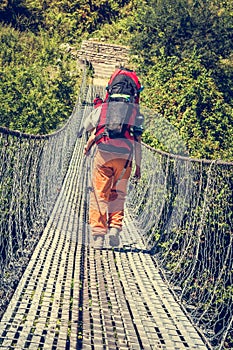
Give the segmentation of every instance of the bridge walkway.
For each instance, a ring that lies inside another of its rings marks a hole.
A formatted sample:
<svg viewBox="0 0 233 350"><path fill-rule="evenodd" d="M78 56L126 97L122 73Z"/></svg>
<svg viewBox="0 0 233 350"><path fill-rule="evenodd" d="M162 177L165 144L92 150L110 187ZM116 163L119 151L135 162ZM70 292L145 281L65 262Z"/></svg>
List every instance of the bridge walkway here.
<svg viewBox="0 0 233 350"><path fill-rule="evenodd" d="M174 298L163 279L156 263L156 257L146 250L136 223L131 217L126 207L125 224L122 237L122 247L114 250L109 248L107 243L103 251L95 251L91 246L91 239L89 231L87 213L90 182L90 160L85 161L82 154L84 140L78 139L63 186L59 190L58 199L45 229L0 324L0 349L44 349L48 350L107 349L158 350L207 349L206 345Z"/></svg>

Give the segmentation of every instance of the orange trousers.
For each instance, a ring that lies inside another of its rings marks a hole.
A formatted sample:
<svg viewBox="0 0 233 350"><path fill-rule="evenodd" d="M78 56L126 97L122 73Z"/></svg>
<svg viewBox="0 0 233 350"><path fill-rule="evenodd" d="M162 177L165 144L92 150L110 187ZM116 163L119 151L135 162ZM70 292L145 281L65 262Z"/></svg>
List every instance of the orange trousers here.
<svg viewBox="0 0 233 350"><path fill-rule="evenodd" d="M92 175L92 190L90 194L89 221L92 233L92 235L105 235L110 227L122 228L122 223L124 216L124 205L127 192L127 185L132 169L132 160L128 161L128 164L125 170L125 166L128 158L128 155L117 153L113 153L97 150L94 157Z"/></svg>

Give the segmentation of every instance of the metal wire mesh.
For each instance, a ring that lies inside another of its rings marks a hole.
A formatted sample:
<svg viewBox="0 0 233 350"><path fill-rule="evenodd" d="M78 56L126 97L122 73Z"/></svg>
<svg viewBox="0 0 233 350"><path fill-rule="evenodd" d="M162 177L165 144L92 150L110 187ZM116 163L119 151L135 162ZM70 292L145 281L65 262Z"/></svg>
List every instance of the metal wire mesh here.
<svg viewBox="0 0 233 350"><path fill-rule="evenodd" d="M156 257L166 279L177 298L187 311L195 324L199 326L212 345L214 349L229 349L233 347L232 261L232 187L233 164L214 161L196 160L153 150L145 146L143 147L142 178L139 183L131 182L127 202L127 213L135 220L147 247ZM43 136L28 135L0 128L0 209L1 213L0 230L1 308L7 302L23 270L27 263L53 207L62 184L79 130L85 104L85 115L92 106L88 106L98 88L87 89L84 79L79 98L71 117L65 127L54 134Z"/></svg>
<svg viewBox="0 0 233 350"><path fill-rule="evenodd" d="M155 254L167 280L171 288L190 315L194 323L200 327L215 349L228 349L233 347L233 334L232 329L233 315L232 290L233 255L232 214L233 164L216 161L195 160L190 158L175 156L162 152L153 151L147 147L143 148L143 177L137 185L131 183L128 204L132 216L136 219L147 246Z"/></svg>
<svg viewBox="0 0 233 350"><path fill-rule="evenodd" d="M86 86L86 76L84 74L81 88L77 103L68 121L64 127L50 135L38 136L26 134L0 127L0 218L0 294L1 298L0 305L0 315L18 282L34 248L37 243L53 207L65 176L77 137L84 107L82 102L87 91Z"/></svg>

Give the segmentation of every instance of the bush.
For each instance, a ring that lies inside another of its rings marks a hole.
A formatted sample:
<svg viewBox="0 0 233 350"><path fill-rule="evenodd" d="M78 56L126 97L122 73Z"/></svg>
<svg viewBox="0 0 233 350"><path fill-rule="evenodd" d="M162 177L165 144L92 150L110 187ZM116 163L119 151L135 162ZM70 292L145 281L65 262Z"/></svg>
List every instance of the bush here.
<svg viewBox="0 0 233 350"><path fill-rule="evenodd" d="M143 98L144 102L148 107L152 108L164 116L172 125L178 129L186 144L188 150L191 155L196 157L213 159L220 158L227 160L233 159L233 145L232 136L233 132L232 121L232 108L224 99L224 95L217 87L210 71L203 66L194 54L193 57L180 60L175 57L171 58L165 57L158 59L153 67L149 70L146 78L144 82L146 86L145 93Z"/></svg>
<svg viewBox="0 0 233 350"><path fill-rule="evenodd" d="M71 114L76 98L77 90L80 80L80 74L77 70L75 61L70 54L60 47L58 39L56 36L52 40L42 32L36 36L31 33L20 33L10 28L3 27L1 34L1 64L2 68L0 72L1 77L0 84L0 124L3 126L29 133L44 134L59 127Z"/></svg>

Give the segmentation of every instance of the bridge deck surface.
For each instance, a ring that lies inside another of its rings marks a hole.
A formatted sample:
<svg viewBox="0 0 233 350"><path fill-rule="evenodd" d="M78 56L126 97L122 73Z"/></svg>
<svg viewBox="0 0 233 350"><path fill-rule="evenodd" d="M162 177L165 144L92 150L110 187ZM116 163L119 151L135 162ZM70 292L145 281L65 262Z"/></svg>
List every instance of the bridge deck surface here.
<svg viewBox="0 0 233 350"><path fill-rule="evenodd" d="M145 248L135 224L126 213L125 225L122 240L124 247L115 251L106 248L99 252L92 249L87 220L88 192L88 177L90 170L88 166L83 166L82 148L77 143L64 184L61 189L53 212L16 291L0 323L0 349L107 349L132 349L136 350L163 349L207 349L202 340L178 304L162 279L154 257Z"/></svg>

